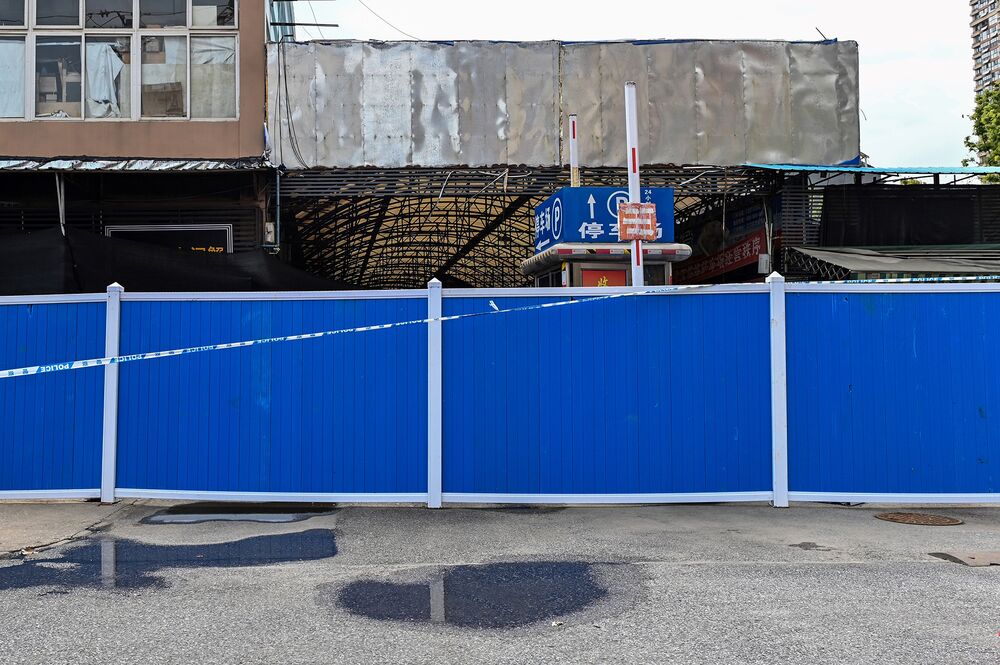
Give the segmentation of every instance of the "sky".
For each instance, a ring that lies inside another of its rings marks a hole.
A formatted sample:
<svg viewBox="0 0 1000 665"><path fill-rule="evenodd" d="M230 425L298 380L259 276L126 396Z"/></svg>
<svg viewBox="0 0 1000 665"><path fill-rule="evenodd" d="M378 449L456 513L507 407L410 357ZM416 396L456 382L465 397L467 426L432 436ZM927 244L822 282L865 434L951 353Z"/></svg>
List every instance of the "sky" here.
<svg viewBox="0 0 1000 665"><path fill-rule="evenodd" d="M505 0L501 3L466 0L317 0L294 3L299 22L339 23L340 28L300 28L299 39L397 39L596 40L644 38L687 38L820 40L817 28L827 37L859 42L862 149L876 166L957 166L967 154L962 141L970 130L974 95L970 9L967 0L840 0L836 2L773 0L616 0L609 2L550 0Z"/></svg>

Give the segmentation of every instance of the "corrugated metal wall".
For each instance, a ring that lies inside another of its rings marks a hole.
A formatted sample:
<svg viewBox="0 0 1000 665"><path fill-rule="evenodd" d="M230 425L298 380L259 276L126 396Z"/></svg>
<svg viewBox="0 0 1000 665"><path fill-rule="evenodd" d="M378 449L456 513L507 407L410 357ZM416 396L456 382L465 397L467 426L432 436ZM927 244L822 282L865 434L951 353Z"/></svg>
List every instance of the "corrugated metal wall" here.
<svg viewBox="0 0 1000 665"><path fill-rule="evenodd" d="M0 408L5 426L0 429L0 491L92 490L95 497L100 484L103 394L103 368L88 368L71 372L58 372L4 379L0 384ZM105 308L103 303L28 304L17 305L0 303L0 367L5 369L103 356L105 340Z"/></svg>
<svg viewBox="0 0 1000 665"><path fill-rule="evenodd" d="M573 295L519 291L445 292L444 314L487 314L442 322L442 444L444 501L691 500L762 500L772 492L772 446L782 447L772 436L769 298L764 285L740 285L493 314L489 312L560 301ZM128 362L119 365L117 495L242 498L258 492L295 499L423 500L428 494L428 366L428 325L420 323L390 329ZM792 500L865 500L1000 501L1000 291L993 285L861 284L790 284L787 291L788 473ZM121 310L122 355L424 319L429 307L423 291L253 300L253 296L125 294ZM0 498L47 491L92 497L100 486L104 367L9 377L1 379ZM104 355L105 303L0 301L0 369L97 358Z"/></svg>
<svg viewBox="0 0 1000 665"><path fill-rule="evenodd" d="M771 484L768 297L765 293L630 298L445 322L444 331L444 493L608 494L770 491ZM490 311L489 298L445 298L445 315ZM547 302L538 298L493 298L501 309Z"/></svg>
<svg viewBox="0 0 1000 665"><path fill-rule="evenodd" d="M568 163L568 141L564 140L565 117L572 112L580 115L580 163L590 167L621 165L625 151L623 83L630 80L638 83L639 147L644 163L737 166L748 163L838 164L859 159L858 50L856 42L679 41L585 43L533 42L368 42L346 41L268 44L268 122L275 153L272 159L294 169L376 166L385 168L502 165L557 166Z"/></svg>
<svg viewBox="0 0 1000 665"><path fill-rule="evenodd" d="M126 364L121 367L117 486L125 489L323 493L426 493L427 342L425 325L388 330L214 352ZM427 309L424 299L293 301L122 302L122 354L127 354L425 318Z"/></svg>
<svg viewBox="0 0 1000 665"><path fill-rule="evenodd" d="M886 293L789 293L787 310L789 490L812 492L926 493L1000 493L1000 293L940 293L914 294Z"/></svg>

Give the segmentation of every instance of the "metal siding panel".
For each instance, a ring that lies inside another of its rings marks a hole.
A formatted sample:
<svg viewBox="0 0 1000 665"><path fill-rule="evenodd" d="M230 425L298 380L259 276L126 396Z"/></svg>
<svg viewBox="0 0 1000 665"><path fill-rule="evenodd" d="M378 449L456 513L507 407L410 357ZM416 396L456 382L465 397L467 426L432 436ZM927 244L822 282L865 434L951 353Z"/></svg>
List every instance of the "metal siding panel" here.
<svg viewBox="0 0 1000 665"><path fill-rule="evenodd" d="M839 108L837 102L839 70L840 65L837 50L823 45L795 43L789 45L790 83L792 116L791 151L796 163L811 164L838 164L857 155L844 156L846 152L852 152L851 148L842 144Z"/></svg>
<svg viewBox="0 0 1000 665"><path fill-rule="evenodd" d="M648 66L645 47L639 47L626 43L600 44L599 80L590 82L599 84L601 94L600 105L603 136L599 166L626 166L626 150L624 98L624 83L631 80L636 83L639 142L639 152L642 163L651 163L648 155L649 105L649 87ZM585 162L588 166L594 163Z"/></svg>
<svg viewBox="0 0 1000 665"><path fill-rule="evenodd" d="M742 49L744 60L743 85L747 123L746 148L747 161L757 163L777 163L787 153L783 148L792 132L792 109L790 97L790 82L788 45L780 42L758 42L743 44Z"/></svg>
<svg viewBox="0 0 1000 665"><path fill-rule="evenodd" d="M103 368L90 368L80 370L49 373L0 380L0 396L7 425L0 434L0 491L61 490L88 490L100 487L100 463L102 427ZM0 306L0 369L102 357L104 349L105 306L99 303Z"/></svg>
<svg viewBox="0 0 1000 665"><path fill-rule="evenodd" d="M790 488L794 491L911 494L960 493L971 494L1000 492L1000 418L1000 395L995 377L1000 369L1000 293L870 294L802 293L789 295L789 460Z"/></svg>
<svg viewBox="0 0 1000 665"><path fill-rule="evenodd" d="M836 89L837 93L836 97L840 136L835 148L837 152L829 158L835 160L826 163L840 163L852 160L860 156L859 68L859 58L858 43L851 41L837 42L838 66L838 73Z"/></svg>
<svg viewBox="0 0 1000 665"><path fill-rule="evenodd" d="M491 164L521 164L531 166L543 166L559 164L561 116L560 48L557 42L519 43L503 45L507 65L506 72L504 109L507 119L506 146L493 156L484 155L483 161ZM481 59L496 57L484 47Z"/></svg>
<svg viewBox="0 0 1000 665"><path fill-rule="evenodd" d="M620 165L624 148L622 84L631 78L640 86L640 148L646 163L744 164L748 157L775 162L837 164L859 155L857 45L853 42L811 44L744 41L692 41L688 42L561 44L557 42L496 43L346 42L270 45L268 51L269 120L277 157L292 167L346 167L364 164L387 168L414 166L560 165L569 160L561 132L565 114L579 114L582 166ZM278 66L278 48L288 50L287 75ZM295 158L290 147L293 129L305 164ZM289 127L283 101L286 81L292 122Z"/></svg>
<svg viewBox="0 0 1000 665"><path fill-rule="evenodd" d="M411 90L412 164L419 166L428 166L463 163L459 132L459 106L458 73L452 65L452 47L436 44L413 43L409 45L412 68L410 74Z"/></svg>
<svg viewBox="0 0 1000 665"><path fill-rule="evenodd" d="M363 83L363 47L356 43L321 44L313 52L315 63L315 77L314 90L317 149L317 163L337 167L352 167L364 164L362 87Z"/></svg>
<svg viewBox="0 0 1000 665"><path fill-rule="evenodd" d="M477 43L459 43L449 52L448 60L457 78L455 84L458 95L458 144L461 149L457 159L471 166L485 166L506 162L506 141L509 125L507 113L507 47L500 53L492 53L489 44Z"/></svg>
<svg viewBox="0 0 1000 665"><path fill-rule="evenodd" d="M130 396L120 413L118 487L134 489L248 492L371 493L418 493L426 491L426 327L410 326L400 328L128 363L121 367L122 394ZM122 306L122 354L134 353L282 335L423 318L425 302L416 298L380 301L125 302Z"/></svg>
<svg viewBox="0 0 1000 665"><path fill-rule="evenodd" d="M363 48L363 70L362 115L364 164L393 168L407 166L414 163L413 145L418 128L412 127L412 101L411 96L412 48L409 43L364 43Z"/></svg>
<svg viewBox="0 0 1000 665"><path fill-rule="evenodd" d="M723 296L676 296L631 298L449 321L444 323L444 491L453 493L598 494L761 491L770 489L768 298L767 294L738 294ZM489 298L445 298L444 315L490 311ZM556 298L493 298L500 309L560 301ZM672 350L670 370L649 359L649 350L663 348L666 337Z"/></svg>
<svg viewBox="0 0 1000 665"><path fill-rule="evenodd" d="M272 115L270 122L271 138L275 141L278 163L283 163L290 168L306 168L321 162L317 144L317 105L326 105L317 99L315 83L317 74L316 63L316 45L312 43L283 43L268 50L269 71L273 73L272 83L269 87L268 106Z"/></svg>
<svg viewBox="0 0 1000 665"><path fill-rule="evenodd" d="M649 99L648 149L643 149L643 162L658 164L694 164L698 162L696 136L692 129L696 127L697 121L695 99L695 88L696 50L684 44L669 44L647 48L649 79L648 89Z"/></svg>
<svg viewBox="0 0 1000 665"><path fill-rule="evenodd" d="M695 89L697 116L696 136L699 163L716 164L726 164L736 161L741 163L746 161L747 113L744 91L743 55L739 43L712 42L699 44L696 51L697 55Z"/></svg>
<svg viewBox="0 0 1000 665"><path fill-rule="evenodd" d="M596 166L604 163L606 133L602 108L602 91L600 78L601 50L593 45L577 44L561 45L561 113L578 115L579 136L578 140L580 164L586 166ZM568 143L563 136L561 164L569 164ZM560 117L560 124L566 121Z"/></svg>

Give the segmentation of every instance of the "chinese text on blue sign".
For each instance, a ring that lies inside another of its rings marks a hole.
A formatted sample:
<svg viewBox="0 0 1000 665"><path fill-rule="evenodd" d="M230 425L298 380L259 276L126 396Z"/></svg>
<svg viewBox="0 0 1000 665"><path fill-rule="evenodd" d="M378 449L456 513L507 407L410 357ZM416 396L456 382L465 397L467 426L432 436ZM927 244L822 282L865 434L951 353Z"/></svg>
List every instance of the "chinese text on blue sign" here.
<svg viewBox="0 0 1000 665"><path fill-rule="evenodd" d="M535 251L541 252L556 244L568 242L619 242L617 214L619 201L628 201L628 189L609 187L584 187L580 188L564 188L556 192L535 209ZM657 242L674 242L674 190L670 188L642 188L641 193L641 202L655 204L658 223Z"/></svg>

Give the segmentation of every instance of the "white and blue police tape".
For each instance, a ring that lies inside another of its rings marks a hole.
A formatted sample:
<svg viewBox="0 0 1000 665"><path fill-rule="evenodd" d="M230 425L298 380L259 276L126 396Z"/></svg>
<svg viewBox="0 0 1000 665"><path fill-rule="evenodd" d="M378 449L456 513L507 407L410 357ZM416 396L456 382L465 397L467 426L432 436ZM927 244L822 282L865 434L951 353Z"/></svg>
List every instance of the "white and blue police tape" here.
<svg viewBox="0 0 1000 665"><path fill-rule="evenodd" d="M307 340L346 334L369 332L436 322L443 322L469 318L527 311L634 296L683 291L706 288L706 285L660 287L646 290L625 292L599 296L581 296L577 299L531 305L501 310L491 301L491 309L481 312L406 321L267 338L126 355L71 361L3 370L0 370L0 379L96 367L220 350L243 348L258 345Z"/></svg>

